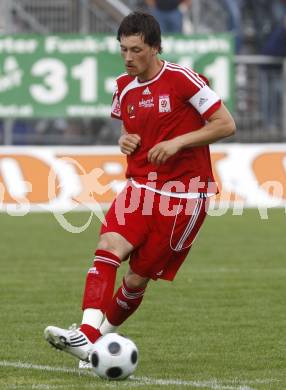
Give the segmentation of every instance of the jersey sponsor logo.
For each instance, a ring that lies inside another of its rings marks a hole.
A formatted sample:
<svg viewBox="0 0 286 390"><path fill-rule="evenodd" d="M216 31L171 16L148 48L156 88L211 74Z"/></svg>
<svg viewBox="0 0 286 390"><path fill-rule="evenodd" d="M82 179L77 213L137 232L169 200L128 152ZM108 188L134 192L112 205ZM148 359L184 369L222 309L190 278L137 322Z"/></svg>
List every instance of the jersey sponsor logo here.
<svg viewBox="0 0 286 390"><path fill-rule="evenodd" d="M145 108L150 108L154 107L154 100L152 96L151 98L144 100L143 98L139 103L139 107L142 108L142 107Z"/></svg>
<svg viewBox="0 0 286 390"><path fill-rule="evenodd" d="M169 95L160 95L159 98L159 111L160 113L167 112L171 112L170 97Z"/></svg>
<svg viewBox="0 0 286 390"><path fill-rule="evenodd" d="M151 92L148 87L147 85L146 89L141 93L144 95L150 95L151 93Z"/></svg>
<svg viewBox="0 0 286 390"><path fill-rule="evenodd" d="M127 111L129 118L135 118L135 106L130 104L128 104L127 109Z"/></svg>

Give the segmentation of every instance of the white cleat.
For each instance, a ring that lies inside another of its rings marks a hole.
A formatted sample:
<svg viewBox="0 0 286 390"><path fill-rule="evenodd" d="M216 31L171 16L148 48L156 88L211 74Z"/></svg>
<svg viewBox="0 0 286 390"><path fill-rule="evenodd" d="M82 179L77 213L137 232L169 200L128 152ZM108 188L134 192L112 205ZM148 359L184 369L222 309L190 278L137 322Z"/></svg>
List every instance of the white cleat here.
<svg viewBox="0 0 286 390"><path fill-rule="evenodd" d="M69 329L64 329L57 327L53 326L49 326L45 329L44 334L46 340L55 348L66 352L86 362L89 362L89 356L91 349L93 345L85 335L74 325Z"/></svg>

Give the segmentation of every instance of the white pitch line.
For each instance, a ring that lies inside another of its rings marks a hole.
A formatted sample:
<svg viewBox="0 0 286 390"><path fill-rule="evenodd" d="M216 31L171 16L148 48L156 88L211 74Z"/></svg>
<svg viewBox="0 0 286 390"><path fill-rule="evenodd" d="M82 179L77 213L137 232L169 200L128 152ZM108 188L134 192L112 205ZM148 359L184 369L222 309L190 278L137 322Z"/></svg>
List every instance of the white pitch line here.
<svg viewBox="0 0 286 390"><path fill-rule="evenodd" d="M269 383L277 381L273 379L265 380L236 381L238 380L230 381L220 381L216 380L206 381L188 381L176 379L159 379L153 378L132 376L129 381L119 383L123 386L133 388L136 382L136 386L156 385L163 386L171 386L171 385L180 387L191 386L197 388L211 390L255 390L255 388L247 386L248 384ZM63 367L55 367L43 365L37 365L29 363L19 362L12 362L3 360L5 361L0 361L0 367L11 367L19 369L25 369L45 371L67 373L91 376L96 376L91 370L82 370ZM107 387L115 387L115 383L106 382L102 382L102 386Z"/></svg>
<svg viewBox="0 0 286 390"><path fill-rule="evenodd" d="M153 385L172 386L170 385L183 387L187 386L191 386L196 388L212 390L256 390L252 387L237 385L239 386L226 385L216 380L206 381L186 381L175 379L154 379L146 377L131 377L130 379L137 382L142 383L145 385Z"/></svg>

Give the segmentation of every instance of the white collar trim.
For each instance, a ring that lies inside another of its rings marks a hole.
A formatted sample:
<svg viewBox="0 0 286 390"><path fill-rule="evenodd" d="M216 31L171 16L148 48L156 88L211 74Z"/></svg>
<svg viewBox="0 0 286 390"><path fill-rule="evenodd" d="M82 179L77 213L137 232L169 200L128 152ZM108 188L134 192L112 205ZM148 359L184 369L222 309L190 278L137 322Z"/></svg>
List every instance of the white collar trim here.
<svg viewBox="0 0 286 390"><path fill-rule="evenodd" d="M163 67L162 68L158 75L156 76L152 79L145 82L139 82L137 77L124 88L119 98L121 104L123 98L127 93L129 91L135 88L139 87L143 87L150 84L154 82L160 78L162 74L165 70L168 63L167 61L164 61Z"/></svg>

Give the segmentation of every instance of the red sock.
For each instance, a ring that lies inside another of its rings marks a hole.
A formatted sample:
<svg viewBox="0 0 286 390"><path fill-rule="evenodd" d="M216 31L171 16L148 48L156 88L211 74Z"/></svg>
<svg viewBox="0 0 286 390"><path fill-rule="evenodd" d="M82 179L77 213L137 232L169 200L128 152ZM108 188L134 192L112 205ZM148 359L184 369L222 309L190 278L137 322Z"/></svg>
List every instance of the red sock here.
<svg viewBox="0 0 286 390"><path fill-rule="evenodd" d="M128 288L123 278L123 283L116 293L111 302L108 308L106 313L106 317L111 324L115 326L121 325L130 315L134 313L137 308L138 308L142 301L145 290L145 288L140 288L134 289Z"/></svg>
<svg viewBox="0 0 286 390"><path fill-rule="evenodd" d="M82 324L80 327L80 329L87 337L92 343L96 343L95 342L98 338L102 336L102 335L99 330L87 324Z"/></svg>
<svg viewBox="0 0 286 390"><path fill-rule="evenodd" d="M120 264L120 259L115 255L110 252L103 250L96 250L95 255L94 264L92 268L89 269L86 280L85 289L83 297L82 308L84 310L88 308L99 309L104 312L105 312L110 303L112 299L116 277L116 271Z"/></svg>

